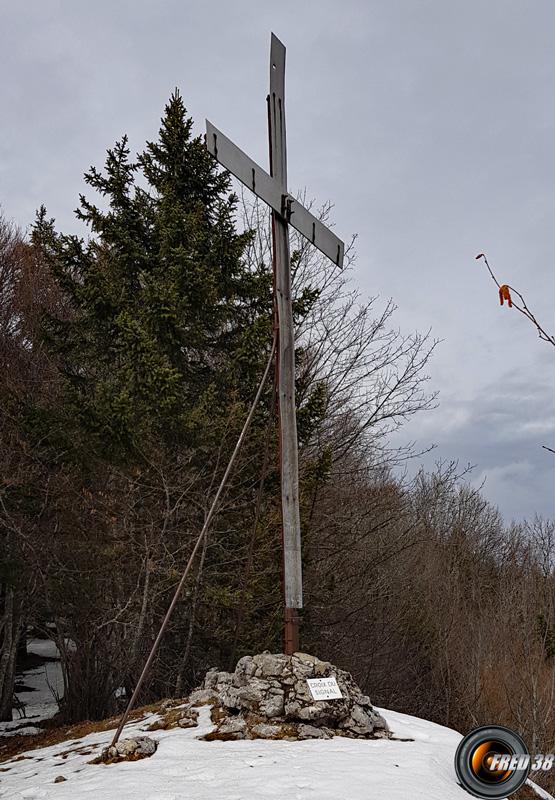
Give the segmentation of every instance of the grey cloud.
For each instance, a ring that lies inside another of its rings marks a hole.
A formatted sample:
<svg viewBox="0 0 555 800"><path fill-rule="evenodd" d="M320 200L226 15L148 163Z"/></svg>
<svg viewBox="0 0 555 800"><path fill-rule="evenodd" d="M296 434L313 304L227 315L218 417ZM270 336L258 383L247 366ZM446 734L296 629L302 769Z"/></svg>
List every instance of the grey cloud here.
<svg viewBox="0 0 555 800"><path fill-rule="evenodd" d="M533 363L526 371L512 369L503 373L493 382L484 383L481 392L460 400L451 395L436 411L430 413L424 421L411 423L404 432L403 437L412 431L418 434L417 442L422 446L434 440L437 448L424 459L426 466L432 469L436 460L458 460L461 466L471 463L474 467L469 480L475 485L482 485L485 496L499 508L507 521L533 517L536 512L547 517L555 517L555 455L543 449L542 445L555 448L555 375L547 382L539 383L536 367Z"/></svg>
<svg viewBox="0 0 555 800"><path fill-rule="evenodd" d="M473 255L485 250L504 281L524 289L535 311L548 327L552 315L555 187L555 114L552 101L555 67L552 37L555 9L551 0L507 2L503 0L390 0L313 0L269 5L255 0L203 3L145 0L98 0L93 4L51 0L4 5L0 35L3 70L0 97L3 124L0 139L0 204L25 227L43 201L64 230L81 230L72 216L88 165L102 163L105 148L126 131L134 151L155 135L166 98L179 85L200 133L205 115L262 164L267 160L265 105L269 35L273 29L288 46L287 113L291 191L305 187L319 202L332 198L338 234L359 233L355 281L367 295L393 296L399 306L396 323L405 330L430 328L443 342L430 366L433 387L441 391L442 406L408 427L405 436L437 442L442 454L478 463L488 474L486 493L515 516L551 510L554 460L539 445L552 437L555 351L538 342L525 320L498 305L495 287Z"/></svg>

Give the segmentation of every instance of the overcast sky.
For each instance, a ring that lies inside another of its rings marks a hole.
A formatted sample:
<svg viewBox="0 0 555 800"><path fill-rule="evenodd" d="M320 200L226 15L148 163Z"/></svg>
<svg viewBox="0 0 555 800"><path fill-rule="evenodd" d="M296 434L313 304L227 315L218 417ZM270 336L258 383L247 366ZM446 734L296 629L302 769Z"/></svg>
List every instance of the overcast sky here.
<svg viewBox="0 0 555 800"><path fill-rule="evenodd" d="M432 388L440 390L441 407L421 416L405 429L403 438L438 444L433 458L475 463L475 481L486 479L484 491L508 519L539 514L554 516L555 457L540 448L543 443L555 447L555 348L541 342L520 314L499 306L495 287L474 255L485 251L502 281L520 288L548 329L555 331L555 221L555 4L550 0L322 0L311 2L129 0L1 1L0 200L6 214L25 227L43 202L62 230L79 230L72 216L88 165L102 163L105 149L125 132L134 151L155 136L165 101L177 85L200 133L206 116L263 166L267 161L265 96L267 92L269 36L272 29L287 46L286 92L290 191L305 187L318 201L333 200L337 234L358 233L358 259L354 280L365 294L393 297L399 307L395 322L405 332L430 328L442 342L430 366Z"/></svg>

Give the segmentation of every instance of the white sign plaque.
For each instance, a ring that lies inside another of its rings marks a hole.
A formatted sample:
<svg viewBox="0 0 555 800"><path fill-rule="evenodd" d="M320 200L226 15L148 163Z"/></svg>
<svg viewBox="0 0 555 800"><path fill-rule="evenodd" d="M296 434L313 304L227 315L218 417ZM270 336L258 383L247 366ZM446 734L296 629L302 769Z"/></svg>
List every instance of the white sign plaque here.
<svg viewBox="0 0 555 800"><path fill-rule="evenodd" d="M311 694L314 700L342 699L342 695L337 683L335 676L331 676L324 678L318 678L306 679Z"/></svg>

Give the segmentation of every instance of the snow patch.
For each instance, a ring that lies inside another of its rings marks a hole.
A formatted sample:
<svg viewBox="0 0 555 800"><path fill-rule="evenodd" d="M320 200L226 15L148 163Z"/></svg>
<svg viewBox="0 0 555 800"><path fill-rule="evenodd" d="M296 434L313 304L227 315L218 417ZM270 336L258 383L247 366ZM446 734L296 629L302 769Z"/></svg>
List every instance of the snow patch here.
<svg viewBox="0 0 555 800"><path fill-rule="evenodd" d="M65 800L90 797L98 800L157 800L179 800L189 797L199 800L291 799L299 800L367 800L374 797L400 800L468 800L469 795L457 784L453 764L454 754L461 737L457 732L426 721L380 708L396 739L360 740L335 737L329 740L283 741L252 740L206 742L199 739L213 729L209 706L199 707L199 726L194 729L173 728L148 733L159 742L157 752L149 759L108 765L94 765L90 763L109 742L113 732L102 732L25 754L25 759L4 762L0 792L1 800ZM145 732L161 715L148 714L144 719L127 724L124 736L135 736ZM553 800L549 794L540 794L543 800ZM61 775L66 780L54 783Z"/></svg>
<svg viewBox="0 0 555 800"><path fill-rule="evenodd" d="M24 685L25 689L17 692L17 698L24 706L25 717L21 716L16 708L13 712L14 719L10 722L0 722L0 736L6 736L12 733L31 735L40 731L34 727L34 723L50 718L56 714L58 710L57 698L63 696L64 689L62 671L58 649L54 641L47 639L33 639L28 642L27 651L40 657L56 660L47 661L41 666L17 673L17 682ZM24 729L13 731L19 726L24 725L28 719L30 724Z"/></svg>

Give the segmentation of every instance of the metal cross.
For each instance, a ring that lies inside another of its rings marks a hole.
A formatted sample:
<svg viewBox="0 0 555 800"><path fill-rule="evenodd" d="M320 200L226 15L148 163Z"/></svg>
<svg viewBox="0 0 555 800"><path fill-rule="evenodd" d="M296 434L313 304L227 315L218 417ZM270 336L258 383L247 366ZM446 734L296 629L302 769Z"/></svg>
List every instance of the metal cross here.
<svg viewBox="0 0 555 800"><path fill-rule="evenodd" d="M270 174L261 168L212 124L206 120L206 147L220 164L272 208L272 228L274 283L274 302L278 327L277 388L279 405L281 494L283 541L284 638L284 653L291 654L299 649L299 626L298 609L302 608L302 577L298 474L298 450L295 403L295 354L288 225L290 224L339 267L343 265L344 243L328 228L287 192L287 174L285 114L285 47L272 32L270 55L270 92L267 99L268 111Z"/></svg>

